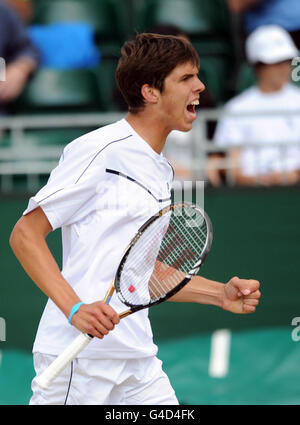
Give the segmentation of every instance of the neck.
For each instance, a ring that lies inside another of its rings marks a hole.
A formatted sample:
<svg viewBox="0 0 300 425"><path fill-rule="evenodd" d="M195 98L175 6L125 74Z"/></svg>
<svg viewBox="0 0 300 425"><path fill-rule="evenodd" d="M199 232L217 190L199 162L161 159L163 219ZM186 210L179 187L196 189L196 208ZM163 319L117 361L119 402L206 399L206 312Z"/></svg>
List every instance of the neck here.
<svg viewBox="0 0 300 425"><path fill-rule="evenodd" d="M140 136L150 145L153 150L159 154L161 153L164 147L166 139L170 131L161 127L157 118L154 114L147 113L146 111L142 111L136 114L129 113L126 119L127 121Z"/></svg>
<svg viewBox="0 0 300 425"><path fill-rule="evenodd" d="M260 81L259 86L260 91L264 92L265 93L271 93L280 91L285 85L285 83L283 84L276 84L272 82L267 80L262 80L264 81Z"/></svg>

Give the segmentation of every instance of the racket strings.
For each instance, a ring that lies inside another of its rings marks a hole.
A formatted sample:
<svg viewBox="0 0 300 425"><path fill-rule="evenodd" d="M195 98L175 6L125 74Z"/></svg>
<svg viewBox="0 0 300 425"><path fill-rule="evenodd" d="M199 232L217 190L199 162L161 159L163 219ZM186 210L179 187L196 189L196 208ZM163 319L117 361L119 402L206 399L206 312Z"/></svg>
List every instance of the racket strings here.
<svg viewBox="0 0 300 425"><path fill-rule="evenodd" d="M145 305L153 303L165 296L177 286L194 267L200 256L206 244L208 231L206 222L200 211L190 207L186 207L177 209L171 210L159 217L146 228L131 249L122 269L118 285L118 291L124 302L129 305Z"/></svg>

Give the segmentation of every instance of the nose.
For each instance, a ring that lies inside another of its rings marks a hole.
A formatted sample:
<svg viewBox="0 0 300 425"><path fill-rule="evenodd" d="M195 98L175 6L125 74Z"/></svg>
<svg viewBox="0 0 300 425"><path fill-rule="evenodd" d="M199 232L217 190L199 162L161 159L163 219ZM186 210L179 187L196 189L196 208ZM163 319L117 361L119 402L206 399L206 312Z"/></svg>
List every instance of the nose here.
<svg viewBox="0 0 300 425"><path fill-rule="evenodd" d="M202 81L200 80L198 76L197 77L196 85L195 88L196 86L195 91L197 91L199 93L203 92L206 88L206 87Z"/></svg>
<svg viewBox="0 0 300 425"><path fill-rule="evenodd" d="M200 93L204 91L206 88L205 84L198 78L200 87L199 90Z"/></svg>

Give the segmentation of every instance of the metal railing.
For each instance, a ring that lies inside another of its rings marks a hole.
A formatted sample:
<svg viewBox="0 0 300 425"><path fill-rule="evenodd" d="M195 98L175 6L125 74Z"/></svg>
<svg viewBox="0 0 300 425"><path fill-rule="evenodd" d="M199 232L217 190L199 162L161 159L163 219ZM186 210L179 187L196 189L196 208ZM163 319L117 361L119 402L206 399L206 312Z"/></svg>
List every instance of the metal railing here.
<svg viewBox="0 0 300 425"><path fill-rule="evenodd" d="M9 133L9 145L1 147L1 137L0 141L0 165L1 191L6 192L14 190L14 176L20 175L25 177L27 182L26 189L31 192L37 189L39 176L48 175L56 165L65 145L58 140L54 145L28 143L25 136L27 130L38 129L50 130L68 128L94 128L109 124L124 117L124 113L80 113L76 114L64 114L4 117L0 117L0 131ZM286 115L291 116L298 116L300 121L300 110L290 111L274 111L267 113L225 113L224 109L204 110L198 111L198 117L194 124L193 129L187 134L183 148L187 154L188 160L186 166L192 179L201 180L206 180L207 176L208 157L210 153L222 151L226 152L232 149L228 140L228 147L220 147L207 138L207 121L216 121L224 117L249 117L266 115L274 117ZM227 171L226 175L227 183L231 185L235 184L233 169L236 165L230 158L226 156L213 165ZM262 139L254 143L241 145L240 149L248 146L260 148L265 145ZM172 156L172 141L166 143L165 154ZM288 144L284 141L280 143L268 144L268 147L275 145L284 151ZM299 142L289 143L288 146L295 145L300 146L300 133Z"/></svg>

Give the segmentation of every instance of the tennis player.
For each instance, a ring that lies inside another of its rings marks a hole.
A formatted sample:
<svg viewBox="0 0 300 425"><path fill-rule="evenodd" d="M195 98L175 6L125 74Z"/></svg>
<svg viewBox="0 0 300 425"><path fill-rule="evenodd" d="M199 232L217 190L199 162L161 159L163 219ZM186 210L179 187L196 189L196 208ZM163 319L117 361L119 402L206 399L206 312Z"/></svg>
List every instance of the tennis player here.
<svg viewBox="0 0 300 425"><path fill-rule="evenodd" d="M75 140L65 147L58 166L52 171L48 183L30 200L27 208L13 230L10 240L12 249L29 276L49 298L40 322L33 348L35 369L38 375L66 348L81 331L96 337L46 390L42 390L33 382L31 404L138 404L159 405L178 404L174 391L162 367L162 362L156 357L157 348L153 341L147 310L140 311L119 322L118 312L125 308L114 298L108 306L102 301L111 282L127 245L138 229L148 218L170 203L173 169L161 153L168 135L172 130L189 131L196 118L195 106L199 103L199 96L205 87L198 77L199 57L190 43L184 38L143 33L136 36L135 40L126 42L116 72L117 82L130 110L124 119L91 132ZM178 302L190 302L215 305L234 313L253 313L258 305L260 294L258 281L233 278L227 283L217 282L198 276L171 299ZM63 266L61 272L48 247L46 237L50 232L62 228Z"/></svg>

